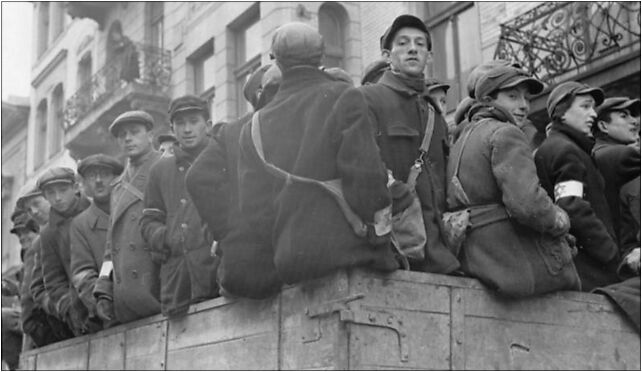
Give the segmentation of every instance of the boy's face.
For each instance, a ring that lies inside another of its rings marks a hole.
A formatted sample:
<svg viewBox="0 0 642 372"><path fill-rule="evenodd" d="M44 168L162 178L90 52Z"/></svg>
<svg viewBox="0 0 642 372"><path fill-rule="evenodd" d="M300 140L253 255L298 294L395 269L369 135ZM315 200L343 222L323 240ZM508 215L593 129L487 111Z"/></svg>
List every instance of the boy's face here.
<svg viewBox="0 0 642 372"><path fill-rule="evenodd" d="M71 208L74 203L78 189L77 184L65 183L56 183L45 186L43 189L44 196L51 205L53 209L60 213L67 212Z"/></svg>
<svg viewBox="0 0 642 372"><path fill-rule="evenodd" d="M638 137L638 133L637 120L631 115L629 110L625 109L623 110L619 110L608 113L609 117L609 122L607 122L600 120L598 124L600 130L608 135L608 136L617 141L624 144L630 144L636 142Z"/></svg>
<svg viewBox="0 0 642 372"><path fill-rule="evenodd" d="M92 197L96 202L101 203L109 202L112 189L112 182L116 176L110 168L102 166L93 166L85 171L83 178L85 189L88 195Z"/></svg>
<svg viewBox="0 0 642 372"><path fill-rule="evenodd" d="M530 107L530 101L529 103L530 96L527 87L522 84L518 85L518 86L506 89L503 89L498 92L497 97L494 101L496 105L502 108L512 115L517 125L522 126L525 122L529 113Z"/></svg>
<svg viewBox="0 0 642 372"><path fill-rule="evenodd" d="M588 136L592 136L591 129L597 115L595 111L595 99L590 95L579 95L575 97L569 109L566 111L562 117L562 121L567 125Z"/></svg>
<svg viewBox="0 0 642 372"><path fill-rule="evenodd" d="M392 42L390 51L384 51L383 55L391 66L392 70L398 72L402 75L408 77L418 77L422 75L428 59L429 54L427 38L426 34L420 30L409 27L404 27L397 32Z"/></svg>
<svg viewBox="0 0 642 372"><path fill-rule="evenodd" d="M149 152L152 148L152 139L153 135L151 131L149 131L145 125L141 123L126 123L121 125L117 132L117 141L123 152L130 158L137 158Z"/></svg>
<svg viewBox="0 0 642 372"><path fill-rule="evenodd" d="M26 200L24 204L27 211L31 218L35 220L41 226L47 223L49 218L50 207L50 203L41 195L37 195Z"/></svg>
<svg viewBox="0 0 642 372"><path fill-rule="evenodd" d="M161 154L161 157L170 157L174 155L174 142L172 141L164 141L166 142L161 142L158 149Z"/></svg>
<svg viewBox="0 0 642 372"><path fill-rule="evenodd" d="M210 125L201 112L195 110L191 111L180 112L176 114L172 122L173 130L180 147L183 149L188 150L199 148L207 142L207 131Z"/></svg>
<svg viewBox="0 0 642 372"><path fill-rule="evenodd" d="M26 250L30 248L34 239L38 236L37 235L34 231L26 228L22 228L17 231L19 240L21 247L22 250Z"/></svg>

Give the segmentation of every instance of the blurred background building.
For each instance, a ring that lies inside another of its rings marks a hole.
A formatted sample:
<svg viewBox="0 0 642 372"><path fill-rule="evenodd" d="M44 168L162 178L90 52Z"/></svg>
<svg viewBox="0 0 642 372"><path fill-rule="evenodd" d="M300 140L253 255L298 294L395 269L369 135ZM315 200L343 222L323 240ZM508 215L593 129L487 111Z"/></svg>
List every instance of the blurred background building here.
<svg viewBox="0 0 642 372"><path fill-rule="evenodd" d="M542 132L548 120L543 106L551 85L568 80L577 80L603 87L608 93L640 98L640 2L387 2L33 2L33 25L31 91L29 99L2 103L2 273L19 264L18 240L9 234L11 212L18 196L31 187L46 168L57 165L74 166L76 161L90 154L101 152L118 155L117 145L106 130L112 120L125 110L144 109L156 118L158 133L168 132L167 107L171 99L191 92L209 100L214 122L234 119L251 109L242 94L242 86L252 71L268 61L272 34L277 27L289 21L305 22L319 29L326 43L325 65L344 68L358 83L364 67L380 56L379 39L394 18L407 12L424 19L432 34L433 50L427 73L451 84L448 94L448 119L465 93L467 76L477 64L496 58L516 60L548 84L547 90L533 101L531 119Z"/></svg>

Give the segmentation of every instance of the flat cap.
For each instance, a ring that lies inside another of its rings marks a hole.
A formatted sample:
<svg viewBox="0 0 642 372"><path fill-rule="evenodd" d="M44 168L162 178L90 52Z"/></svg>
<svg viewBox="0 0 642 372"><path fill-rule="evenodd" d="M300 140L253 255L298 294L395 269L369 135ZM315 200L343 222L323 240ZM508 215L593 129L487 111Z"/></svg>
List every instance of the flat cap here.
<svg viewBox="0 0 642 372"><path fill-rule="evenodd" d="M435 90L442 89L446 92L450 89L450 85L433 78L427 78L425 81L425 85L428 92L429 93Z"/></svg>
<svg viewBox="0 0 642 372"><path fill-rule="evenodd" d="M275 32L272 39L271 53L280 65L284 67L290 67L302 65L307 65L316 67L320 66L322 57L324 52L324 43L322 37L316 29L304 23L298 22L291 22L280 26Z"/></svg>
<svg viewBox="0 0 642 372"><path fill-rule="evenodd" d="M386 70L390 69L389 63L384 59L379 59L369 64L364 70L364 74L361 80L361 85L365 85L368 83L376 83L380 78Z"/></svg>
<svg viewBox="0 0 642 372"><path fill-rule="evenodd" d="M574 97L578 95L590 95L594 98L596 106L598 106L602 104L604 100L604 94L602 89L584 84L574 81L568 81L570 82L565 82L558 85L552 90L548 97L546 105L548 114L552 118L556 107L559 103L568 97Z"/></svg>
<svg viewBox="0 0 642 372"><path fill-rule="evenodd" d="M73 184L75 181L75 173L72 169L64 167L54 167L45 171L37 181L37 187L42 191L44 187L52 184L61 183L66 183Z"/></svg>
<svg viewBox="0 0 642 372"><path fill-rule="evenodd" d="M25 209L25 203L30 199L37 196L41 196L43 192L39 189L37 185L35 187L27 192L23 195L18 198L16 202L16 208L21 209Z"/></svg>
<svg viewBox="0 0 642 372"><path fill-rule="evenodd" d="M132 111L128 111L123 113L116 118L109 127L110 133L115 137L117 136L117 132L118 128L124 124L129 123L137 123L145 125L149 129L153 128L154 124L154 121L151 115L144 111L140 110L134 110Z"/></svg>
<svg viewBox="0 0 642 372"><path fill-rule="evenodd" d="M542 92L544 88L543 83L536 79L531 77L526 71L510 66L495 66L482 74L477 81L475 88L475 98L479 100L497 90L512 88L522 84L525 84L530 94L538 94Z"/></svg>
<svg viewBox="0 0 642 372"><path fill-rule="evenodd" d="M262 87L262 82L263 76L270 67L272 65L268 64L262 66L258 69L253 72L250 76L246 82L243 87L243 94L246 100L255 107L258 102L258 98L257 93Z"/></svg>
<svg viewBox="0 0 642 372"><path fill-rule="evenodd" d="M640 115L641 103L639 99L631 99L627 97L612 97L604 100L602 104L596 109L598 117L608 112L620 110L624 110L628 109L632 116L636 117Z"/></svg>
<svg viewBox="0 0 642 372"><path fill-rule="evenodd" d="M454 121L456 125L460 124L466 117L470 109L476 101L476 100L470 97L464 97L459 103L455 111L454 116Z"/></svg>
<svg viewBox="0 0 642 372"><path fill-rule="evenodd" d="M177 140L175 136L173 134L169 133L158 134L157 140L159 144L165 142L173 142L173 143L177 142Z"/></svg>
<svg viewBox="0 0 642 372"><path fill-rule="evenodd" d="M208 106L206 101L194 95L184 95L186 96L179 97L171 101L168 112L170 122L174 120L175 115L180 112L191 111L199 111L205 114L207 120L209 117L209 111Z"/></svg>
<svg viewBox="0 0 642 372"><path fill-rule="evenodd" d="M391 25L380 38L380 50L390 50L392 42L398 31L403 28L408 27L418 29L426 34L427 44L427 48L430 52L432 48L432 43L430 34L425 24L418 18L407 13L396 18Z"/></svg>
<svg viewBox="0 0 642 372"><path fill-rule="evenodd" d="M98 154L91 155L81 160L78 166L78 173L84 177L86 171L93 167L102 167L111 169L112 173L115 175L121 174L124 168L122 164L115 158L102 153Z"/></svg>
<svg viewBox="0 0 642 372"><path fill-rule="evenodd" d="M480 77L485 73L491 69L495 67L502 66L511 66L520 69L521 65L519 63L515 63L507 60L498 59L500 60L492 60L481 64L477 66L473 69L468 77L467 82L467 91L470 98L475 98L475 86Z"/></svg>
<svg viewBox="0 0 642 372"><path fill-rule="evenodd" d="M31 219L26 211L17 209L12 213L11 219L14 225L10 231L10 233L18 235L18 229L28 229L34 232L38 232L38 227L34 220Z"/></svg>

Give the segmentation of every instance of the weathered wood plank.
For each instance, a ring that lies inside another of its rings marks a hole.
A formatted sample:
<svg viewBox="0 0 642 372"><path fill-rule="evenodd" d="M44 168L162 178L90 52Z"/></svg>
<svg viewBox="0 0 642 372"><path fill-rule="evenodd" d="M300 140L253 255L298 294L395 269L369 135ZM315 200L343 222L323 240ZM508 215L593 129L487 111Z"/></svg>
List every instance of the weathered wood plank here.
<svg viewBox="0 0 642 372"><path fill-rule="evenodd" d="M165 359L167 336L167 321L160 322L146 325L126 331L125 336L125 368L130 370L141 369L149 370L150 369L165 369L166 360Z"/></svg>
<svg viewBox="0 0 642 372"><path fill-rule="evenodd" d="M462 370L465 366L465 316L464 289L460 288L451 288L450 305L451 305L450 320L450 370Z"/></svg>
<svg viewBox="0 0 642 372"><path fill-rule="evenodd" d="M89 370L121 370L125 368L125 333L118 333L95 338L90 340L89 347Z"/></svg>
<svg viewBox="0 0 642 372"><path fill-rule="evenodd" d="M88 341L69 345L66 347L52 350L39 354L36 363L36 368L39 370L84 370L88 369Z"/></svg>
<svg viewBox="0 0 642 372"><path fill-rule="evenodd" d="M19 365L19 369L22 370L35 370L36 368L36 356L34 355L24 356L26 355L21 355Z"/></svg>

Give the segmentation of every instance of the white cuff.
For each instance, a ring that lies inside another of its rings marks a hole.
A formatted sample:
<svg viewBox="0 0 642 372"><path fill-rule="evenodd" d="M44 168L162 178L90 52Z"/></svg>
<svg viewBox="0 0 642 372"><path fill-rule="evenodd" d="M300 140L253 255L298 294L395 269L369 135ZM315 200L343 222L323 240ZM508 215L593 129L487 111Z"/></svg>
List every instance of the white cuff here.
<svg viewBox="0 0 642 372"><path fill-rule="evenodd" d="M571 180L562 182L556 184L554 188L554 196L555 202L565 197L569 197L574 196L582 198L583 196L583 183L579 181Z"/></svg>

